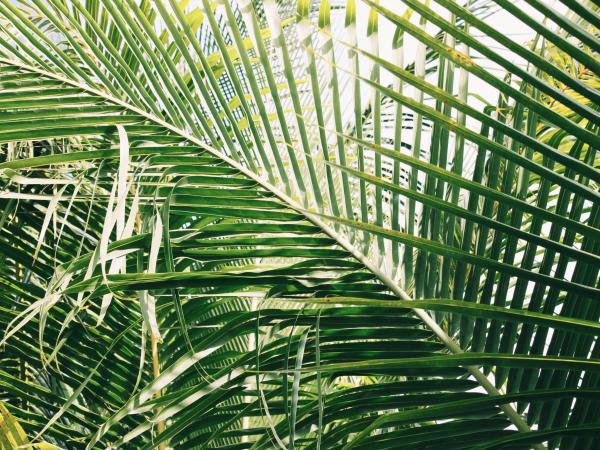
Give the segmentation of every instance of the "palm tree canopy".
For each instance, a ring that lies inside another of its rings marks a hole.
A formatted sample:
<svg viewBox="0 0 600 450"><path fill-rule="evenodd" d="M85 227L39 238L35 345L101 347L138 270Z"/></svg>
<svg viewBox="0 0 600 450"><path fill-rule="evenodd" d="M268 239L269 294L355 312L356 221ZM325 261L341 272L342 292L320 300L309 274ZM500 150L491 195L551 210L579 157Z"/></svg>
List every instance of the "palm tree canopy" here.
<svg viewBox="0 0 600 450"><path fill-rule="evenodd" d="M356 448L597 448L600 442L600 303L600 156L599 4L595 1L492 0L312 1L187 0L0 0L0 377L0 447L75 448ZM501 27L499 17L518 24L528 38L519 40Z"/></svg>

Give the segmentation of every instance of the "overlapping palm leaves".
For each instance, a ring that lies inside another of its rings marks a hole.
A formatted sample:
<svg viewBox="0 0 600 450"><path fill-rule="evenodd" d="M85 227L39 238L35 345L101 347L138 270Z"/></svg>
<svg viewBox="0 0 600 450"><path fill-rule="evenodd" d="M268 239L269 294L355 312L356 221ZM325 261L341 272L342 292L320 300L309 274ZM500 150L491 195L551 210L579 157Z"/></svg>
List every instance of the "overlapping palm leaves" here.
<svg viewBox="0 0 600 450"><path fill-rule="evenodd" d="M1 1L0 6L0 138L2 153L0 308L4 333L0 373L2 398L30 435L66 447L289 448L489 448L546 444L568 448L593 448L598 434L598 239L598 48L596 7L584 10L565 0L563 15L536 0L526 1L558 26L503 1L457 4L452 1L380 3L177 1ZM527 48L516 43L486 20L502 8L538 33ZM392 59L381 55L383 25L393 27ZM419 41L412 62L403 44L409 35ZM473 79L492 85L483 93L472 92ZM357 11L369 13L365 35Z"/></svg>

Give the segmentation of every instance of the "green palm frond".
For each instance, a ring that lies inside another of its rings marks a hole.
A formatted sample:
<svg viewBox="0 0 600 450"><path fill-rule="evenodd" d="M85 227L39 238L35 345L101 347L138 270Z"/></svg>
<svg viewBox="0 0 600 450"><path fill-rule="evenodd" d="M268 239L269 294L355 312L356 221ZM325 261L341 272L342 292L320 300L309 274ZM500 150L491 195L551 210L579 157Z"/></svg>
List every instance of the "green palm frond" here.
<svg viewBox="0 0 600 450"><path fill-rule="evenodd" d="M598 6L564 0L551 7L537 0L526 0L527 9L503 0L374 2L114 0L0 0L0 322L4 331L0 349L0 397L24 444L67 448L479 448L595 448L599 443L600 359L598 352L600 268L599 124ZM520 22L532 39L519 43L493 21L502 14ZM1 448L12 446L2 431Z"/></svg>

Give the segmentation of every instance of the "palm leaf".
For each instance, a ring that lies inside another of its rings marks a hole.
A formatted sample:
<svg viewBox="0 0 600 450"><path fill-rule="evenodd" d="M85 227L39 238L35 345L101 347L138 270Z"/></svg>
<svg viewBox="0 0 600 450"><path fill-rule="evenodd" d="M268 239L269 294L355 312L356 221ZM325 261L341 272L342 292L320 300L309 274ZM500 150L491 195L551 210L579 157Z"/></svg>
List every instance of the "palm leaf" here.
<svg viewBox="0 0 600 450"><path fill-rule="evenodd" d="M377 2L220 2L3 0L0 4L0 209L0 320L4 328L0 395L28 434L61 447L182 448L408 448L593 447L597 445L599 272L598 114L597 10L564 1L564 14L538 1L526 1L553 24L503 1L435 2L405 1L391 8ZM535 38L522 46L493 25L498 10L519 19ZM418 43L413 49L405 44L408 35ZM396 30L392 43L382 30Z"/></svg>

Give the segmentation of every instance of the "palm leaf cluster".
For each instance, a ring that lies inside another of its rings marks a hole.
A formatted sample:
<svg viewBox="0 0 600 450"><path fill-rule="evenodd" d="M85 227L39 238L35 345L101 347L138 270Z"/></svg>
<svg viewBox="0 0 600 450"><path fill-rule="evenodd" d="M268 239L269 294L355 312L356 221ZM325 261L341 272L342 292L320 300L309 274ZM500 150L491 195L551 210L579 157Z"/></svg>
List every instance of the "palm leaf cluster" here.
<svg viewBox="0 0 600 450"><path fill-rule="evenodd" d="M600 224L599 165L599 7L596 1L475 1L434 0L298 2L206 0L0 0L0 314L3 333L0 351L0 397L4 421L36 442L66 448L539 448L592 449L600 442L599 314ZM494 22L502 15L520 23L532 38L519 43Z"/></svg>

